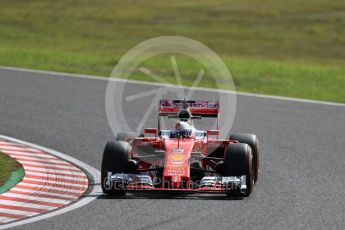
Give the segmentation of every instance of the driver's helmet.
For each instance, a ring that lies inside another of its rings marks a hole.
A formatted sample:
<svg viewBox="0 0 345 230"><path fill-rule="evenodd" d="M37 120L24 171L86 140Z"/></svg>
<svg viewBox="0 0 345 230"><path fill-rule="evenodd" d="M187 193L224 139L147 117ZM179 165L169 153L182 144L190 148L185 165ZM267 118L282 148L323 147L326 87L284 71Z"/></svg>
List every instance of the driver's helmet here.
<svg viewBox="0 0 345 230"><path fill-rule="evenodd" d="M178 121L175 125L175 129L172 136L175 137L189 137L192 133L192 129L191 125L186 122L182 121Z"/></svg>
<svg viewBox="0 0 345 230"><path fill-rule="evenodd" d="M175 125L175 130L178 131L191 131L191 127L187 122L183 121L178 121Z"/></svg>

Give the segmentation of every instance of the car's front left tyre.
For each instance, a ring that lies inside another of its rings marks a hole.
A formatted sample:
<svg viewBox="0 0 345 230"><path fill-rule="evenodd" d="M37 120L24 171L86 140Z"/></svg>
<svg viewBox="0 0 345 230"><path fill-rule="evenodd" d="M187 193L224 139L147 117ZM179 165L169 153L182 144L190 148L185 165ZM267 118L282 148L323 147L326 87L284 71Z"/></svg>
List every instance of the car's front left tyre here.
<svg viewBox="0 0 345 230"><path fill-rule="evenodd" d="M251 147L247 144L241 143L236 144L229 144L225 150L224 155L224 176L246 176L246 189L244 195L249 197L252 192L254 183L254 174L253 159L253 155ZM230 192L228 195L232 195Z"/></svg>
<svg viewBox="0 0 345 230"><path fill-rule="evenodd" d="M238 133L237 134L233 134L230 136L230 140L235 140L239 142L240 143L245 143L249 145L251 147L253 155L254 176L254 182L256 183L258 179L259 173L259 156L260 154L259 141L256 135L252 134Z"/></svg>

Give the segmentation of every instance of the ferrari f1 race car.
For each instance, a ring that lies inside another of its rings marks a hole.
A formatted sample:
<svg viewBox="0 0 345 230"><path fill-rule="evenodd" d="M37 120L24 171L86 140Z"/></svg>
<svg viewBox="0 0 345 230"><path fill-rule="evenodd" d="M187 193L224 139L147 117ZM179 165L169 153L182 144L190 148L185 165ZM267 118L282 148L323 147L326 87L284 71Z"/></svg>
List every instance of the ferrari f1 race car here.
<svg viewBox="0 0 345 230"><path fill-rule="evenodd" d="M101 172L101 186L104 193L110 195L124 195L128 192L141 191L153 191L185 193L221 193L230 196L248 196L252 193L253 185L258 181L259 167L259 145L257 137L253 134L232 134L229 139L219 139L218 121L220 104L216 101L166 100L159 100L158 128L144 128L144 134L126 133L119 133L114 141L109 141L104 149ZM217 118L217 129L209 130L197 130L194 126L194 120L206 118ZM163 118L175 119L176 125L170 130L160 128Z"/></svg>

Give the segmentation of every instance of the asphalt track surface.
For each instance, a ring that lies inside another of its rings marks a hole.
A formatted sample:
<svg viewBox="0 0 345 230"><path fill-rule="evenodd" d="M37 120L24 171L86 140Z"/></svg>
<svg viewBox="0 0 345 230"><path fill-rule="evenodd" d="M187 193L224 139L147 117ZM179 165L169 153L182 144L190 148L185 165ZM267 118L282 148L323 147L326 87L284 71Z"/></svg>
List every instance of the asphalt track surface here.
<svg viewBox="0 0 345 230"><path fill-rule="evenodd" d="M345 176L345 106L338 106L254 97L241 95L237 97L237 112L232 131L256 133L261 141L261 175L251 197L240 200L228 200L221 196L210 197L206 196L197 196L168 199L168 197L142 196L131 196L125 199L112 199L102 196L82 208L48 219L18 227L16 229L158 229L314 229L345 229L345 192L344 188ZM106 81L67 77L50 74L29 73L2 69L0 73L0 133L51 148L74 157L100 169L101 153L107 140L113 137L106 118L104 100ZM128 118L129 122L135 123L142 115L140 107L135 107ZM135 84L127 84L128 90L138 91L151 86ZM212 98L212 92L198 92L198 97Z"/></svg>

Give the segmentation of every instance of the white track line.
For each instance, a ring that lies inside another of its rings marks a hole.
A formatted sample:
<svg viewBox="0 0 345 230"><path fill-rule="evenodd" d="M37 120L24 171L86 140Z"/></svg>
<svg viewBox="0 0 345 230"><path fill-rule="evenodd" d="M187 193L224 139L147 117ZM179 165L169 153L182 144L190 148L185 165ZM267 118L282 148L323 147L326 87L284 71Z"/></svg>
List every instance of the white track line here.
<svg viewBox="0 0 345 230"><path fill-rule="evenodd" d="M91 202L97 198L101 193L99 186L94 186L89 188L91 189L90 194L82 198L74 203L70 205L53 211L45 214L39 215L26 219L16 221L11 223L0 225L0 229L5 229L45 219L68 212L72 210L77 209ZM92 180L97 184L99 183L100 173L98 170L74 158L50 149L37 145L6 136L0 135L0 138L19 143L39 150L53 155L59 158L63 159L72 163L81 168L88 173ZM75 199L79 196L70 195L66 194L52 193L48 191L35 191L33 196L38 196L42 195L42 202L55 203L51 201L57 201L65 203L66 202L58 199L48 198L44 198L44 196L49 196L64 197L70 199ZM24 202L17 202L14 204L18 205L18 210L13 211L7 211L7 213L22 215L32 215L34 211L20 210L24 208L30 208L28 204ZM33 191L30 187L36 187L30 184L26 184L29 186L26 188L14 188L10 191L21 193L29 193ZM40 171L43 173L47 171L55 172L47 169L32 167L28 167L32 170ZM42 209L50 210L55 208L48 205L38 205L38 207L42 207ZM15 218L4 217L0 217L2 222L8 222L13 220ZM1 200L0 203L4 205L8 204L8 200ZM24 195L25 199L35 199L28 196ZM36 152L32 154L35 156L45 154L37 154ZM0 209L0 213L2 211L9 210L6 208L4 209ZM53 179L59 180L59 177L54 178L54 174L52 176ZM53 189L58 192L59 188L54 187ZM28 178L24 177L24 179L32 180L32 178ZM74 174L76 172L70 172L70 174ZM78 178L74 178L75 181ZM19 195L18 197L24 197Z"/></svg>
<svg viewBox="0 0 345 230"><path fill-rule="evenodd" d="M141 81L116 78L112 78L109 80L113 81L127 83L125 82L136 84L148 85L152 86L152 85L169 87L174 88L191 88L198 91L213 92L220 92L224 93L235 94L244 96L261 98L288 101L303 103L317 104L324 105L336 106L345 107L345 103L339 103L323 101L315 100L303 99L287 97L279 96L275 96L260 94L251 93L237 92L223 90L206 88L182 87L171 84L167 84ZM70 77L90 80L107 81L110 79L105 77L99 76L87 75L58 72L41 70L37 70L22 68L12 67L0 66L0 70L4 70L22 72L37 74L53 75L57 76ZM41 75L37 75L38 77ZM46 77L48 76L43 76Z"/></svg>
<svg viewBox="0 0 345 230"><path fill-rule="evenodd" d="M66 176L59 176L49 175L52 177L48 177L54 179L52 180L67 179L77 181L87 181L87 178L70 177ZM47 174L46 173L30 172L26 172L25 175L42 176L47 176ZM32 180L35 178L26 178ZM75 185L78 186L78 185L79 184Z"/></svg>
<svg viewBox="0 0 345 230"><path fill-rule="evenodd" d="M8 209L4 209L0 208L0 212L2 213L6 213L18 215L22 215L27 216L33 215L36 213L26 211L12 210Z"/></svg>
<svg viewBox="0 0 345 230"><path fill-rule="evenodd" d="M31 164L31 162L27 162L23 163L25 162L19 160L20 163L22 164L24 168L27 167L31 167L37 169L47 169L49 168L58 170L65 171L69 173L74 172L78 172L79 170L71 168L68 168L60 166L59 167L53 166L55 167L51 166L44 165L38 166L40 165Z"/></svg>
<svg viewBox="0 0 345 230"><path fill-rule="evenodd" d="M61 163L66 164L66 162L56 158L57 159L53 158L42 158L35 156L23 156L25 155L21 156L20 154L14 154L6 152L8 155L12 156L12 155L17 159L30 160L37 161L38 158L40 161L44 161L46 163L50 162L53 163L58 163L56 164Z"/></svg>
<svg viewBox="0 0 345 230"><path fill-rule="evenodd" d="M60 181L63 178L47 178L46 180L42 179L30 178L24 178L23 181L30 180L28 181L36 182L37 184L32 184L31 182L31 186L39 187L43 187L41 185L46 184L48 183L56 185L65 185L64 187L65 189L70 187L77 188L81 188L77 190L82 190L82 188L85 188L85 185L77 183ZM29 186L30 183L26 183L24 181L22 185ZM49 186L53 189L57 189L58 187L53 186ZM80 182L80 181L76 181L76 182ZM48 189L48 186L44 186L47 187ZM85 182L83 181L81 181L81 182ZM42 183L40 185L39 183Z"/></svg>
<svg viewBox="0 0 345 230"><path fill-rule="evenodd" d="M23 179L23 181L27 180L39 182L45 183L60 184L68 186L79 187L86 187L84 186L88 184L88 181L86 180L81 180L83 181L78 180L74 180L74 179L66 181L67 180L63 177L38 177L38 178L26 176Z"/></svg>
<svg viewBox="0 0 345 230"><path fill-rule="evenodd" d="M70 202L66 200L67 201L62 201L59 199L48 198L40 197L39 200L45 202L57 203L62 204L66 204L70 203ZM25 196L27 195L13 194L11 193L7 195L8 197L19 198L35 201L37 200L37 197Z"/></svg>
<svg viewBox="0 0 345 230"><path fill-rule="evenodd" d="M27 165L26 169L31 170L39 171L44 173L45 172L54 172L52 173L56 172L57 173L61 171L53 169L47 168L40 168L28 166ZM73 174L78 173L76 172L72 172L70 174L74 173Z"/></svg>
<svg viewBox="0 0 345 230"><path fill-rule="evenodd" d="M62 174L61 172L54 170L37 170L34 168L33 167L29 168L27 166L26 171L26 172L31 173L43 173L56 176L66 176L76 178L80 178L85 179L85 175L78 172L74 172L67 174Z"/></svg>
<svg viewBox="0 0 345 230"><path fill-rule="evenodd" d="M21 150L24 148L22 147L17 147L6 145L2 145L2 150L7 151L5 150L15 151ZM32 154L41 153L43 152L32 148L29 148L26 150L31 151L34 153Z"/></svg>
<svg viewBox="0 0 345 230"><path fill-rule="evenodd" d="M0 200L0 204L3 205L13 205L18 207L19 208L25 207L32 208L32 204L25 202L13 202L5 200ZM48 211L49 210L56 209L56 207L45 205L43 205L35 204L35 208L38 209L44 209ZM41 212L37 212L38 215Z"/></svg>
<svg viewBox="0 0 345 230"><path fill-rule="evenodd" d="M75 200L79 198L78 196L63 194L53 194L49 192L41 191L35 191L33 192L35 193L29 195L39 195L41 197L48 196L50 195L64 198L68 199ZM15 188L10 191L16 191L20 192L29 193L31 192L32 193L32 190L30 189L19 188ZM0 228L1 230L1 226Z"/></svg>
<svg viewBox="0 0 345 230"><path fill-rule="evenodd" d="M28 163L26 164L41 166L43 165L48 167L52 166L56 166L62 169L63 170L68 169L72 169L72 170L76 168L72 165L71 164L67 166L66 165L62 165L58 163L47 162L43 161L39 162L25 161L27 160L18 159L17 161L23 164Z"/></svg>
<svg viewBox="0 0 345 230"><path fill-rule="evenodd" d="M49 155L45 154L37 154L33 155L32 153L27 153L23 152L13 151L5 150L7 151L2 151L5 152L7 154L20 157L25 156L30 157L34 157L41 158L45 160L46 159L57 160L58 158L52 156L50 157Z"/></svg>

